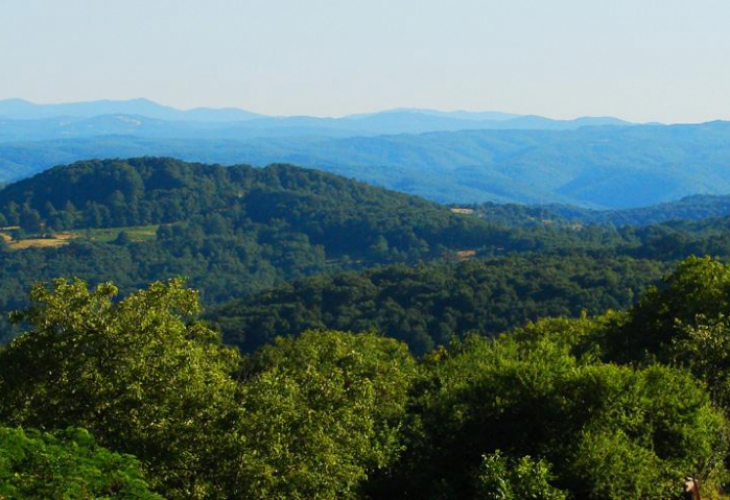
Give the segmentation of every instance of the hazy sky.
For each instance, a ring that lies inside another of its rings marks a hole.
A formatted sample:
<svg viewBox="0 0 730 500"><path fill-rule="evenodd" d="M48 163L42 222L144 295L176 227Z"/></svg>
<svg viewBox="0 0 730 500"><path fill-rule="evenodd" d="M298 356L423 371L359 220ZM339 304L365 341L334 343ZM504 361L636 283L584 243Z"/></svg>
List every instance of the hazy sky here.
<svg viewBox="0 0 730 500"><path fill-rule="evenodd" d="M639 121L696 121L730 118L730 0L192 0L0 0L0 98L19 97L42 102L145 97L180 108L233 106L270 114L339 115L397 107L426 107L440 109L493 110L568 118L583 115L612 115Z"/></svg>

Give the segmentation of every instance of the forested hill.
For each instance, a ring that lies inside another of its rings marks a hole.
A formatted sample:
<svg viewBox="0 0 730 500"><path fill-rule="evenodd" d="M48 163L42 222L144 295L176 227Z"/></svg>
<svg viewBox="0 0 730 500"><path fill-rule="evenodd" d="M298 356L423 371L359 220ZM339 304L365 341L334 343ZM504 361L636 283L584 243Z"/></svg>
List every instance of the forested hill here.
<svg viewBox="0 0 730 500"><path fill-rule="evenodd" d="M68 166L59 166L8 186L0 192L0 210L12 225L18 224L22 212L35 211L52 228L61 229L149 224L179 221L192 216L240 206L263 217L266 208L283 210L282 204L289 206L316 203L323 209L338 209L343 215L355 210L415 214L419 212L432 216L455 220L446 209L421 199L385 190L323 172L286 165L274 165L262 169L243 165L228 167L185 162L169 158L139 158L126 160L98 160L78 162ZM290 218L294 213L282 214Z"/></svg>
<svg viewBox="0 0 730 500"><path fill-rule="evenodd" d="M656 282L672 266L665 262L622 257L594 258L584 255L540 256L532 255L417 266L393 265L359 273L348 272L330 276L314 276L283 285L267 292L243 298L211 310L206 317L222 330L225 342L239 347L245 352L252 352L281 335L297 335L311 329L337 329L357 331L377 331L406 343L414 353L423 354L440 345L447 345L454 339L475 331L489 337L547 316L578 316L583 311L593 314L629 307L643 288Z"/></svg>
<svg viewBox="0 0 730 500"><path fill-rule="evenodd" d="M246 166L227 167L189 163L167 158L142 158L126 160L87 161L53 169L8 186L0 192L0 225L18 226L27 231L64 230L167 224L189 221L197 216L204 217L209 228L245 232L246 224L282 225L306 236L313 245L326 245L329 256L349 252L360 256L373 247L385 255L390 251L419 253L447 248L458 249L502 241L506 235L485 222L455 214L446 208L419 198L389 191L327 173L285 165L273 165L263 169Z"/></svg>
<svg viewBox="0 0 730 500"><path fill-rule="evenodd" d="M293 333L320 326L354 329L375 327L405 340L419 353L476 328L491 334L552 313L575 315L584 309L594 312L630 305L639 290L651 283L673 262L692 254L730 255L730 234L726 220L617 229L600 227L541 226L512 229L417 198L321 172L284 165L262 168L201 165L165 158L142 158L129 160L88 161L53 169L0 190L0 313L23 307L28 290L34 281L76 276L95 283L113 279L125 294L151 281L186 276L209 307L264 291L288 281L317 274L356 271L384 265L435 263L415 270L402 267L387 268L364 275L297 283L297 290L282 288L269 295L246 298L217 315L229 341L249 350L271 339L280 329ZM309 302L336 296L336 309L318 309Z"/></svg>
<svg viewBox="0 0 730 500"><path fill-rule="evenodd" d="M114 280L126 293L151 281L185 275L201 292L205 304L213 304L307 275L391 263L410 263L444 257L456 257L459 253L500 252L527 248L539 242L477 218L452 213L449 209L418 198L367 185L330 174L284 165L256 168L245 166L226 167L195 164L164 158L145 158L129 160L88 161L53 169L7 187L0 192L0 311L22 307L29 288L36 280L48 280L61 276L76 276L95 282Z"/></svg>

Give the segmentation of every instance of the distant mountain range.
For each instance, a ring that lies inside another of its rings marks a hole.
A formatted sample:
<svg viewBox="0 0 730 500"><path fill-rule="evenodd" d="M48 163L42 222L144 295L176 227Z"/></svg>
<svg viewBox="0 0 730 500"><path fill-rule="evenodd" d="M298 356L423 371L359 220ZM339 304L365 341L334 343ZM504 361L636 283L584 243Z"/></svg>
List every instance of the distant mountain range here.
<svg viewBox="0 0 730 500"><path fill-rule="evenodd" d="M19 179L55 165L94 158L161 156L229 165L243 163L259 166L280 162L320 169L444 203L479 203L486 202L571 205L595 209L626 209L674 201L693 194L730 194L730 123L720 122L691 125L632 124L615 118L583 118L565 121L504 113L403 109L335 118L266 116L235 109L209 109L179 110L143 99L43 105L12 98L0 103L0 183ZM584 215L590 220L604 217Z"/></svg>
<svg viewBox="0 0 730 500"><path fill-rule="evenodd" d="M12 99L0 100L0 116L8 119L27 120L34 120L63 117L68 118L88 118L106 115L128 115L141 116L160 120L210 122L225 122L250 120L262 116L258 114L234 108L213 109L209 108L198 108L190 110L181 110L156 103L147 99L137 99L121 101L115 100L106 100L53 104L38 104L22 99Z"/></svg>
<svg viewBox="0 0 730 500"><path fill-rule="evenodd" d="M0 101L0 142L94 137L108 135L131 135L141 137L176 138L239 139L270 137L316 136L325 137L345 137L408 133L486 129L515 129L562 130L601 125L629 125L624 121L613 118L581 118L573 120L557 120L536 116L524 116L495 112L445 112L417 109L403 109L333 118L299 116L281 117L265 116L237 109L217 109L201 108L184 111L161 105L145 99L125 101L99 101L61 104L41 105L18 99Z"/></svg>

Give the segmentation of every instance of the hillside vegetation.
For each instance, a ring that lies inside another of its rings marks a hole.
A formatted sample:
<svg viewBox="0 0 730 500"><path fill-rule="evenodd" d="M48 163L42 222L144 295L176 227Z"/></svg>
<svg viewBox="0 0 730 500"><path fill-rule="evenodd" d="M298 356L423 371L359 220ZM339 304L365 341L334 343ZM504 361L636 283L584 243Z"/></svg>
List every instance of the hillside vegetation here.
<svg viewBox="0 0 730 500"><path fill-rule="evenodd" d="M0 311L21 307L31 283L60 276L77 276L96 282L112 279L128 292L149 281L187 275L193 285L202 289L206 304L217 303L294 278L316 273L396 262L414 262L452 255L460 251L523 245L520 238L505 229L474 218L453 214L446 208L427 201L320 172L282 165L259 169L245 166L231 167L192 164L170 159L147 158L124 161L92 161L56 168L6 187L0 194L0 260L3 278L0 284Z"/></svg>
<svg viewBox="0 0 730 500"><path fill-rule="evenodd" d="M472 214L460 214L425 200L385 190L324 173L283 165L264 168L211 166L161 158L91 161L55 168L0 190L0 270L0 311L22 308L32 282L73 275L95 283L112 279L125 294L150 282L184 275L200 292L203 303L213 307L238 298L241 305L227 307L219 323L246 326L225 338L249 351L270 340L280 327L295 333L310 327L344 328L348 318L388 331L396 328L415 352L424 352L475 329L494 334L533 319L552 314L578 315L584 309L594 312L629 306L642 288L654 282L667 266L692 254L730 256L730 225L725 219L691 223L654 225L642 228L576 227L570 224L531 225L520 207L505 207L502 223L484 221ZM349 274L335 280L353 281L351 296L368 299L349 306L344 293L336 310L319 310L311 300L331 287L326 278L317 278L321 291L314 290L309 298L297 295L250 296L297 278L399 264L426 264L415 270L395 267L364 275ZM266 311L252 316L250 311L265 305ZM2 324L3 338L12 335L9 327ZM387 284L389 274L398 282L394 288Z"/></svg>
<svg viewBox="0 0 730 500"><path fill-rule="evenodd" d="M403 343L371 333L347 333L320 329L281 339L246 357L220 343L217 334L197 321L198 297L178 280L155 283L120 300L112 283L93 288L80 281L59 280L33 288L30 308L13 318L24 326L21 335L0 350L0 473L2 494L21 499L78 491L106 494L110 477L118 478L113 495L126 498L213 499L373 499L377 498L478 499L504 495L517 500L586 498L604 500L677 498L687 475L699 477L706 498L717 498L728 477L728 351L730 268L715 260L690 258L665 279L661 289L650 289L632 309L594 317L544 319L490 339L475 335L420 359L413 358ZM12 454L32 450L44 450L46 460L19 460ZM36 480L56 463L64 468L51 483Z"/></svg>
<svg viewBox="0 0 730 500"><path fill-rule="evenodd" d="M224 341L250 353L280 335L297 335L310 329L331 329L365 331L375 330L406 343L414 353L423 354L473 332L491 336L546 316L579 316L584 310L594 315L610 309L622 309L632 305L641 290L660 279L670 266L660 261L625 258L593 258L584 255L515 257L413 267L401 265L384 267L359 273L353 272L301 279L262 293L243 298L211 310L206 316L222 329Z"/></svg>
<svg viewBox="0 0 730 500"><path fill-rule="evenodd" d="M0 332L0 498L101 498L365 500L403 498L443 500L501 498L520 500L664 500L679 496L686 475L699 477L706 499L717 498L730 481L730 390L729 351L730 269L720 260L694 254L730 258L730 217L625 227L539 222L521 207L501 207L500 223L420 199L329 174L286 165L221 167L163 158L88 161L55 168L0 191L0 310L18 309ZM41 246L42 241L63 241L61 246Z"/></svg>

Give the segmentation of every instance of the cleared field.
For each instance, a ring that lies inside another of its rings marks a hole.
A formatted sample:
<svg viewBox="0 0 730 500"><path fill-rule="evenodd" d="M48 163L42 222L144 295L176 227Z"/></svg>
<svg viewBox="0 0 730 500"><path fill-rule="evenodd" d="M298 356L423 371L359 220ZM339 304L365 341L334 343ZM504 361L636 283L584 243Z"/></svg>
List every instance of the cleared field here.
<svg viewBox="0 0 730 500"><path fill-rule="evenodd" d="M29 235L20 240L14 240L8 231L17 228L1 228L0 237L4 239L11 250L21 250L31 248L43 248L58 247L66 245L73 239L85 240L99 242L111 242L117 239L121 232L127 233L132 241L154 241L156 238L156 232L159 225L148 225L146 226L139 226L119 228L112 228L90 229L59 233L48 235Z"/></svg>
<svg viewBox="0 0 730 500"><path fill-rule="evenodd" d="M449 210L453 213L468 215L474 214L474 209L468 208L460 208L456 207Z"/></svg>
<svg viewBox="0 0 730 500"><path fill-rule="evenodd" d="M104 242L110 242L116 240L121 232L126 232L133 241L154 241L156 238L156 231L160 225L148 225L146 226L139 226L116 228L105 228L81 230L75 232L76 237L83 238L91 241Z"/></svg>
<svg viewBox="0 0 730 500"><path fill-rule="evenodd" d="M9 244L10 249L15 250L21 250L31 248L46 248L63 246L68 244L68 240L58 239L51 239L47 238L41 239L36 239L31 238L18 241L11 241Z"/></svg>

